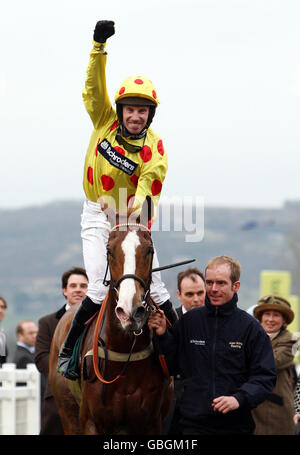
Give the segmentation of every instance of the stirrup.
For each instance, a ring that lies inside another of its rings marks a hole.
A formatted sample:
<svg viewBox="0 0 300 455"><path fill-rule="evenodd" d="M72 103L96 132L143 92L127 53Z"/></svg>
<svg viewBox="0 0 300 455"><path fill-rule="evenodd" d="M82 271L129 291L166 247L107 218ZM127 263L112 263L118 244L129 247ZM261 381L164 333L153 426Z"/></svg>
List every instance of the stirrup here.
<svg viewBox="0 0 300 455"><path fill-rule="evenodd" d="M76 381L75 380L79 379L79 376L77 372L73 370L69 370L69 366L71 359L71 357L64 357L62 356L58 358L57 369L56 367L57 372L64 376L65 378Z"/></svg>
<svg viewBox="0 0 300 455"><path fill-rule="evenodd" d="M70 365L72 359L73 349L67 348L63 346L59 354L58 359L57 366L56 370L61 374L68 379L72 380L76 380L80 377L76 371L69 369Z"/></svg>

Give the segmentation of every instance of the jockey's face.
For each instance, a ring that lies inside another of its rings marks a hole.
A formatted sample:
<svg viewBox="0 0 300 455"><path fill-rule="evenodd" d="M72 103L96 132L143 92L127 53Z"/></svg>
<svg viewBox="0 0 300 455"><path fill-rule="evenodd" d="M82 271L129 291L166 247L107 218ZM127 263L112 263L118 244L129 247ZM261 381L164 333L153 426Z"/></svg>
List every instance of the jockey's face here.
<svg viewBox="0 0 300 455"><path fill-rule="evenodd" d="M123 124L130 134L139 134L146 125L149 113L149 106L145 106L123 105L123 115L122 113L123 120Z"/></svg>

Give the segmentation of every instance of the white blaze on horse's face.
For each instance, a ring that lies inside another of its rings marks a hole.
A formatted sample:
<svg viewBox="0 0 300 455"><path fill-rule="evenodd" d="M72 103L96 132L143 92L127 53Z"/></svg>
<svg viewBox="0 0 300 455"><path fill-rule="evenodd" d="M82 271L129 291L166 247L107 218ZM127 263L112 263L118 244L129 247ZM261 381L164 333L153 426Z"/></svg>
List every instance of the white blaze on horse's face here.
<svg viewBox="0 0 300 455"><path fill-rule="evenodd" d="M121 282L119 292L118 305L117 303L116 310L120 308L124 311L116 313L123 327L126 327L130 322L130 316L132 312L133 306L133 298L136 292L136 285L134 279L128 278ZM136 248L140 245L140 241L136 231L129 231L121 245L121 247L124 253L124 264L123 275L128 274L135 274L136 270Z"/></svg>

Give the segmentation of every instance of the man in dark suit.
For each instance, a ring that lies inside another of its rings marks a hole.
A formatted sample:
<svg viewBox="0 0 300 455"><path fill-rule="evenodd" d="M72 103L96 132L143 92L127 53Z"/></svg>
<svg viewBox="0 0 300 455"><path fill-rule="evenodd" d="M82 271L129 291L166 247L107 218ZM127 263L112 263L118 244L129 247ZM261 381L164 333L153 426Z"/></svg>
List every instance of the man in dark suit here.
<svg viewBox="0 0 300 455"><path fill-rule="evenodd" d="M24 320L18 324L16 329L17 339L17 345L13 361L18 369L22 369L26 368L27 364L34 363L34 357L35 345L38 328L36 324L32 321L28 320Z"/></svg>
<svg viewBox="0 0 300 455"><path fill-rule="evenodd" d="M16 329L17 339L17 344L13 359L13 363L15 363L17 369L26 369L27 364L34 363L34 357L35 345L38 328L34 321L28 320L24 320L18 324ZM44 382L41 377L41 399L43 395L43 390ZM17 385L20 386L24 386L27 384L22 382L18 382Z"/></svg>
<svg viewBox="0 0 300 455"><path fill-rule="evenodd" d="M184 271L179 273L177 276L177 296L181 303L180 307L176 309L178 316L181 317L185 313L191 309L200 306L204 305L206 292L205 289L205 279L201 271L197 268L189 268Z"/></svg>
<svg viewBox="0 0 300 455"><path fill-rule="evenodd" d="M75 267L66 271L62 276L62 292L67 302L56 312L42 317L39 321L39 327L36 342L35 357L35 362L38 369L44 376L46 381L41 422L41 435L60 435L64 434L63 429L56 406L54 397L51 391L48 379L49 369L49 355L52 338L57 325L60 319L67 310L73 305L82 302L85 297L88 285L88 278L85 269L79 267Z"/></svg>

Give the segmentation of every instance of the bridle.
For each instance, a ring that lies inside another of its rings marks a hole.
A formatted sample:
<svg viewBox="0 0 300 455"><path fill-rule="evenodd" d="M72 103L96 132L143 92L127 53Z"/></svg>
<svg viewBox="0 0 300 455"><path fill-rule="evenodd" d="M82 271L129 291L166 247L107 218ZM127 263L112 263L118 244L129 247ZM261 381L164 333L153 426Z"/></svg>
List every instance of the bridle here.
<svg viewBox="0 0 300 455"><path fill-rule="evenodd" d="M108 292L102 304L96 323L93 341L93 365L96 376L103 384L110 384L116 381L124 375L129 363L136 341L136 337L143 333L143 329L141 328L139 333L133 332L134 337L132 345L126 362L121 373L111 380L105 380L99 371L98 362L98 345L99 339L98 337L105 313L108 299ZM115 282L111 279L110 281L106 280L109 265L108 252L107 254L107 265L105 275L103 282L107 287L110 284L114 292L118 294L118 288L121 282L126 279L133 279L141 284L144 290L142 305L149 314L153 311L157 310L158 306L151 297L149 292L151 280L151 268L148 278L147 285L142 278L135 274L124 274ZM141 224L135 223L124 223L115 225L111 230L110 233L117 229L119 227L127 227L131 226L142 227L151 235L150 229Z"/></svg>
<svg viewBox="0 0 300 455"><path fill-rule="evenodd" d="M145 308L147 312L151 313L157 309L152 300L149 293L152 276L152 270L150 269L147 282L145 282L142 278L135 274L125 274L120 277L116 282L112 278L109 280L106 279L109 267L109 254L107 250L107 264L104 278L102 283L106 286L111 285L115 293L118 294L119 292L118 290L121 282L127 279L133 279L141 284L140 285L144 288L144 293L141 305ZM142 224L138 223L121 223L114 226L110 231L109 235L114 231L119 228L126 227L136 227L141 228L147 232L148 232L151 237L151 232L149 228ZM142 332L142 328L141 331L137 334L134 332L135 335L140 335ZM152 265L153 253L152 253L151 263Z"/></svg>

